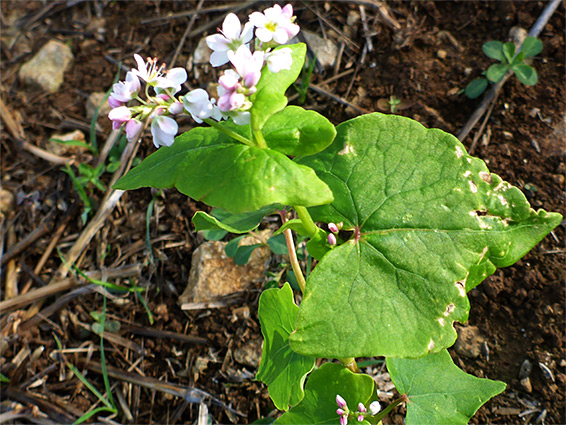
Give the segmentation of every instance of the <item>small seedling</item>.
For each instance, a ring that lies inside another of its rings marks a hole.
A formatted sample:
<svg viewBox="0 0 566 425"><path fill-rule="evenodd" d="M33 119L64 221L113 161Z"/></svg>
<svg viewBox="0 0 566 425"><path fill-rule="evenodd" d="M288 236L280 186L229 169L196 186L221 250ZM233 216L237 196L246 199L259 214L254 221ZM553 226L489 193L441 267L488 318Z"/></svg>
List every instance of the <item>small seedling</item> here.
<svg viewBox="0 0 566 425"><path fill-rule="evenodd" d="M510 69L523 84L528 86L535 85L538 80L537 72L534 68L525 63L525 59L538 55L542 50L543 46L542 41L535 37L527 37L517 53L515 43L510 42L504 43L497 41L490 41L484 44L482 48L485 55L492 59L497 59L500 63L491 65L486 72L482 73L486 76L474 80L468 84L465 90L466 96L472 99L479 97L485 90L489 83L496 83L500 81Z"/></svg>
<svg viewBox="0 0 566 425"><path fill-rule="evenodd" d="M388 98L390 99L383 98L379 99L377 103L378 108L382 111L388 111L394 114L401 110L407 109L412 106L412 103L396 97L393 95Z"/></svg>

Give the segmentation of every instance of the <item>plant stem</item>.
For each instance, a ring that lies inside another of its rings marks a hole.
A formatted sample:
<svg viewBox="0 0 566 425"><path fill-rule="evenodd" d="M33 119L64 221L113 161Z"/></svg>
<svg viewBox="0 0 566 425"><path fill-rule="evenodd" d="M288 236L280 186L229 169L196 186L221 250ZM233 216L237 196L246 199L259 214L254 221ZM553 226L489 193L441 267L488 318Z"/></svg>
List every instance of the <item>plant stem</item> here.
<svg viewBox="0 0 566 425"><path fill-rule="evenodd" d="M255 147L255 145L252 141L241 135L221 125L217 122L211 119L204 119L204 123L205 122L211 126L226 134L232 138L246 145L251 147Z"/></svg>
<svg viewBox="0 0 566 425"><path fill-rule="evenodd" d="M267 148L267 145L265 140L260 130L252 129L255 141L256 141L257 145L257 147L264 149Z"/></svg>
<svg viewBox="0 0 566 425"><path fill-rule="evenodd" d="M342 365L346 367L350 370L355 373L359 373L361 371L360 370L354 357L349 358L339 359Z"/></svg>
<svg viewBox="0 0 566 425"><path fill-rule="evenodd" d="M291 265L301 291L304 295L306 284L306 282L301 269L296 253L291 229L286 229L284 232L287 248ZM287 220L286 216L284 211L279 211L282 221L283 225Z"/></svg>
<svg viewBox="0 0 566 425"><path fill-rule="evenodd" d="M366 419L371 419L371 423L379 424L382 419L386 416L398 405L403 402L409 402L408 395L404 394L399 397L399 398L395 400L388 406L382 411L380 412L376 415L372 417L366 417Z"/></svg>
<svg viewBox="0 0 566 425"><path fill-rule="evenodd" d="M295 206L294 208L302 222L309 234L309 237L314 237L318 231L318 228L314 222L308 211L306 207L300 206Z"/></svg>

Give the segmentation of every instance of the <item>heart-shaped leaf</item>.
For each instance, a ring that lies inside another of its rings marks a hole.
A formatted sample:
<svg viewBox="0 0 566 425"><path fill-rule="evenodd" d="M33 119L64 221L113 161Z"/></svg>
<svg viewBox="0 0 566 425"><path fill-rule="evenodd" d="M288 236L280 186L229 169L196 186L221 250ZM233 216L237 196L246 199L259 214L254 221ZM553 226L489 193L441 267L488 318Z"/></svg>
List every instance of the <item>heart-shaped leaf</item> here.
<svg viewBox="0 0 566 425"><path fill-rule="evenodd" d="M376 396L375 381L367 374L356 374L341 365L333 363L325 363L310 375L305 388L305 395L301 403L291 409L276 420L275 424L295 424L299 425L322 424L339 424L339 417L337 413L336 395L343 397L349 407L353 411L357 410L358 403L362 403L367 407L371 401L375 400ZM368 424L367 421L355 422L359 424Z"/></svg>
<svg viewBox="0 0 566 425"><path fill-rule="evenodd" d="M259 302L258 314L264 339L263 350L261 361L256 378L268 385L269 394L276 407L281 410L288 410L289 406L293 406L299 403L304 397L303 385L306 376L314 367L316 358L303 356L292 351L289 345L288 338L294 328L298 307L294 302L292 289L287 282L281 289L268 289L262 292Z"/></svg>
<svg viewBox="0 0 566 425"><path fill-rule="evenodd" d="M344 230L353 230L354 237L327 253L308 278L294 333L289 337L293 350L305 355L340 358L378 356L417 357L451 346L457 337L451 322L467 320L469 305L466 293L499 267L510 266L525 254L561 221L561 215L532 210L522 193L490 172L483 161L467 155L463 146L455 137L437 129L430 130L410 119L392 115L372 114L353 119L338 126L336 140L328 149L299 161L313 168L334 192L335 200L331 204L309 209L315 222L344 222Z"/></svg>
<svg viewBox="0 0 566 425"><path fill-rule="evenodd" d="M490 58L498 60L502 62L506 59L503 52L503 44L498 41L490 41L485 43L482 47L484 54Z"/></svg>
<svg viewBox="0 0 566 425"><path fill-rule="evenodd" d="M406 425L465 425L480 407L492 397L504 391L506 384L502 382L479 378L465 373L454 364L448 352L444 350L438 353L431 354L421 358L413 359L387 358L387 366L392 380L400 394L408 395Z"/></svg>
<svg viewBox="0 0 566 425"><path fill-rule="evenodd" d="M163 147L151 155L117 182L114 187L118 189L127 190L149 186L157 188L175 187L181 192L208 205L223 208L233 213L240 213L258 210L272 204L311 206L331 202L333 196L326 184L321 181L310 168L297 164L279 152L268 149L261 149L241 144L214 128L196 128L177 137L172 147Z"/></svg>
<svg viewBox="0 0 566 425"><path fill-rule="evenodd" d="M258 227L263 217L271 214L277 210L277 206L268 205L255 211L237 214L232 214L227 211L217 208L213 210L211 214L200 211L195 213L192 219L194 225L197 231L214 230L223 230L237 234L247 233Z"/></svg>
<svg viewBox="0 0 566 425"><path fill-rule="evenodd" d="M542 41L535 37L527 37L524 41L521 47L521 52L523 52L525 58L533 57L539 54L543 50L543 45Z"/></svg>
<svg viewBox="0 0 566 425"><path fill-rule="evenodd" d="M538 76L536 70L530 66L525 64L513 65L512 69L515 74L520 81L524 84L530 86L536 84L538 80Z"/></svg>
<svg viewBox="0 0 566 425"><path fill-rule="evenodd" d="M307 156L321 151L331 144L336 134L335 128L329 120L315 111L309 110L305 110L297 106L288 106L283 110L274 115L268 120L263 128L263 134L268 147L291 156Z"/></svg>
<svg viewBox="0 0 566 425"><path fill-rule="evenodd" d="M508 64L494 64L489 67L486 74L487 79L492 82L495 83L501 80L510 68Z"/></svg>
<svg viewBox="0 0 566 425"><path fill-rule="evenodd" d="M249 98L253 105L250 110L251 116L251 128L256 131L261 130L268 119L274 114L282 110L287 104L287 100L285 93L289 86L297 79L303 68L306 52L306 45L302 43L297 44L280 46L273 51L287 48L291 49L292 63L290 70L282 70L277 73L272 73L267 66L263 69L261 78L256 87L257 91Z"/></svg>

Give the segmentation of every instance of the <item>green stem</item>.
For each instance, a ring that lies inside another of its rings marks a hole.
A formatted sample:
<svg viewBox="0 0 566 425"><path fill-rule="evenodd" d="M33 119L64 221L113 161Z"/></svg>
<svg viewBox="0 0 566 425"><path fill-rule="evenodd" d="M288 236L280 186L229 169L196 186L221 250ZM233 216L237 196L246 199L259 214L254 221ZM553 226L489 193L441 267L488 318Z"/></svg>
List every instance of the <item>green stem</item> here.
<svg viewBox="0 0 566 425"><path fill-rule="evenodd" d="M355 373L359 373L361 371L360 370L354 357L349 358L339 359L339 360L343 366L344 366L350 370Z"/></svg>
<svg viewBox="0 0 566 425"><path fill-rule="evenodd" d="M294 208L302 222L309 234L309 237L314 237L318 231L318 228L314 222L308 211L306 207L300 206L294 206Z"/></svg>
<svg viewBox="0 0 566 425"><path fill-rule="evenodd" d="M372 417L366 417L366 420L370 421L370 423L379 424L382 419L386 416L398 405L403 402L408 402L409 400L407 394L402 394L401 397L395 400L388 406L384 410L380 412L376 415Z"/></svg>
<svg viewBox="0 0 566 425"><path fill-rule="evenodd" d="M255 147L255 145L252 141L241 135L221 125L217 122L211 119L204 119L204 123L205 122L211 126L226 134L232 138L246 145L251 147Z"/></svg>
<svg viewBox="0 0 566 425"><path fill-rule="evenodd" d="M305 292L306 282L296 254L295 247L294 243L291 229L286 229L284 232L290 262L298 284L302 294L306 293ZM284 211L281 211L280 214L283 225L287 220Z"/></svg>
<svg viewBox="0 0 566 425"><path fill-rule="evenodd" d="M257 144L257 147L264 149L267 148L267 145L265 140L260 130L253 129L252 131L253 131L254 138Z"/></svg>

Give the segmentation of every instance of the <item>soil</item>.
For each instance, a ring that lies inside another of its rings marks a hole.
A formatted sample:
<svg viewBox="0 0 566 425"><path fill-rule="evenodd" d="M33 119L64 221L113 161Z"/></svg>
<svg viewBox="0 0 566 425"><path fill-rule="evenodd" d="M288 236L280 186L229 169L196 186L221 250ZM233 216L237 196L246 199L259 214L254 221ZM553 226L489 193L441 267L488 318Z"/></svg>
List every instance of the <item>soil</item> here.
<svg viewBox="0 0 566 425"><path fill-rule="evenodd" d="M192 251L203 241L189 221L195 211L207 208L170 189L160 196L150 189L128 192L77 262L84 271L139 264L142 273L132 280L142 287L155 321L151 326L144 306L132 294L108 299L107 320L120 322L119 339L104 341L108 366L188 387L195 386L247 416L236 416L217 404L209 402L209 414L216 423L248 423L276 413L264 386L253 380L256 364L233 354L243 348L259 353L257 302L264 282L257 282L228 308L181 311L177 297L184 289L190 269ZM379 99L396 96L410 106L397 113L457 135L481 101L467 99L460 91L493 62L482 54L481 45L488 40L506 41L512 26L530 29L546 5L543 1L519 2L509 1L387 2L392 17L401 25L399 30L387 25L370 2L301 2L294 5L299 25L343 46L340 64L334 69L316 69L311 82L366 111L376 111ZM227 4L227 9L198 14L192 25L186 12L197 10L197 1L152 1L118 2L104 0L84 2L2 1L1 99L25 132L25 140L47 150L50 136L79 128L88 135L90 124L84 105L89 94L108 90L118 70L117 62L133 66L132 53L158 57L172 67L190 64L199 39L214 32L219 23L207 25L243 3L205 2L204 9ZM564 258L565 222L514 266L501 269L470 293L471 311L468 326L476 326L485 340L480 357L468 358L451 349L454 360L466 373L507 382L507 390L487 403L473 418L472 423L566 423L564 390L566 383ZM490 170L524 191L534 207L565 214L565 13L563 3L542 31L543 52L533 60L540 82L528 88L512 77L498 97L474 153L488 164ZM92 393L68 372L62 359L81 367L80 358L100 362L99 337L89 330L94 320L89 312L101 311L103 298L99 290L72 291L42 300L50 315L32 326L24 326L28 307L1 312L0 372L11 379L9 387L3 386L1 412L9 412L19 403L27 417L47 415L55 423L70 423L97 402ZM85 227L80 217L82 206L68 175L56 164L47 162L20 148L2 120L1 152L2 187L16 196L17 206L3 211L1 232L3 253L28 236L48 215L48 232L35 239L2 267L2 301L8 296L8 280L15 279L19 292L42 286L54 276L61 262L55 249L36 273L32 272L59 228L63 229L56 247L65 253ZM123 423L195 423L200 406L154 389L144 388L110 377L115 396L124 395L118 411L130 410L132 419L121 413L112 420ZM76 58L60 89L52 95L22 85L16 76L21 66L51 38L69 44ZM337 124L360 113L326 96L309 89L305 107L318 110ZM189 66L189 86L201 88L218 77L215 70L199 65L199 80ZM208 340L191 342L144 335L135 326L149 330L174 332ZM157 209L151 222L153 263L145 249L146 211L153 198ZM98 119L97 142L102 146L112 128L106 117ZM145 135L137 156L143 158L154 150L150 134ZM86 378L99 389L105 388L100 375L90 370ZM83 151L74 154L78 161L93 165L97 159ZM532 366L528 386L519 371L527 359ZM170 63L189 24L189 33L174 64ZM359 4L365 4L366 34L361 23ZM469 149L479 124L463 142ZM387 422L402 423L400 409ZM325 84L325 80L350 69L350 73ZM104 193L93 189L92 196L98 204ZM254 6L236 12L244 20ZM369 37L374 49L363 54ZM112 175L106 172L100 180L108 184ZM62 356L56 353L58 340L64 349ZM181 132L192 125L187 121L181 124Z"/></svg>

